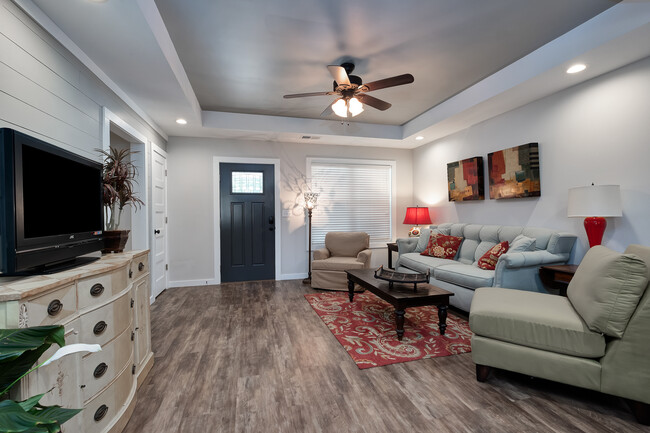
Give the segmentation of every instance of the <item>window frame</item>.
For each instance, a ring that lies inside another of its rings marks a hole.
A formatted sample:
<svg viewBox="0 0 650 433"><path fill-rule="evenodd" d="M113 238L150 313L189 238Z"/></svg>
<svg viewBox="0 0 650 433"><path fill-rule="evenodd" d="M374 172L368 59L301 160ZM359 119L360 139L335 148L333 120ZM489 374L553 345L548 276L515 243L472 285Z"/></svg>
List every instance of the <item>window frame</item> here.
<svg viewBox="0 0 650 433"><path fill-rule="evenodd" d="M315 181L312 176L312 164L317 163L325 164L354 165L365 165L386 166L390 167L391 186L390 203L390 220L389 224L390 234L390 240L373 241L373 239L370 240L370 248L382 248L386 247L386 242L395 242L396 224L396 217L397 213L396 204L397 192L396 194L397 165L395 160L356 159L350 158L334 158L312 157L306 157L306 168L308 183L310 184ZM312 250L324 247L324 244L312 242ZM306 244L308 247L309 241L309 233L306 229ZM316 184L315 192L320 192L323 198L323 192L318 190L318 186ZM318 212L318 204L314 210L314 212Z"/></svg>

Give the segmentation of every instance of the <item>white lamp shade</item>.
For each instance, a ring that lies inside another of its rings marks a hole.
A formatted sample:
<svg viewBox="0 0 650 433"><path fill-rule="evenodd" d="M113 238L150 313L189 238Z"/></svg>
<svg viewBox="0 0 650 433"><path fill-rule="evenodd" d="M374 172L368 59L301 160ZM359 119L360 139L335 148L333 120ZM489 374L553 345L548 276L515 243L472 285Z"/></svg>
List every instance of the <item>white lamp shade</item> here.
<svg viewBox="0 0 650 433"><path fill-rule="evenodd" d="M590 186L570 188L568 195L568 217L622 217L622 209L620 191L620 185L593 185Z"/></svg>

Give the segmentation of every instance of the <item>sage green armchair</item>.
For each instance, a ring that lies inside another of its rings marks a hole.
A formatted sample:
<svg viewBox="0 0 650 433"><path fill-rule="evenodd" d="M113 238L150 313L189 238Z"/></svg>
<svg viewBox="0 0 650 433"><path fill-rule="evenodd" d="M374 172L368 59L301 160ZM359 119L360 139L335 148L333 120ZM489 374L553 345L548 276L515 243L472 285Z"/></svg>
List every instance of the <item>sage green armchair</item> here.
<svg viewBox="0 0 650 433"><path fill-rule="evenodd" d="M503 369L594 390L624 398L640 423L650 425L650 290L648 286L650 262L650 248L631 244L623 255L599 245L590 249L579 266L567 289L567 297L490 287L477 289L470 310L470 327L474 334L472 338L472 356L476 366L477 380L482 382L488 379L492 367Z"/></svg>

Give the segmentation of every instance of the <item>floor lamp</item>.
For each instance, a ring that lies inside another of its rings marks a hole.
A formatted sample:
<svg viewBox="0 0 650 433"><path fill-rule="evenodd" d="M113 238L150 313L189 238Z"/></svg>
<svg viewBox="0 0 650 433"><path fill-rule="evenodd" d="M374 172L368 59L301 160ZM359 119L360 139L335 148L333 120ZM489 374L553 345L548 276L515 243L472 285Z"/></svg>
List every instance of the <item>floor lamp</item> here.
<svg viewBox="0 0 650 433"><path fill-rule="evenodd" d="M308 263L308 277L303 280L303 284L311 284L311 278L312 244L312 211L316 205L319 194L311 192L305 192L304 195L305 203L305 207L308 212L308 219L309 235L308 233L309 240Z"/></svg>

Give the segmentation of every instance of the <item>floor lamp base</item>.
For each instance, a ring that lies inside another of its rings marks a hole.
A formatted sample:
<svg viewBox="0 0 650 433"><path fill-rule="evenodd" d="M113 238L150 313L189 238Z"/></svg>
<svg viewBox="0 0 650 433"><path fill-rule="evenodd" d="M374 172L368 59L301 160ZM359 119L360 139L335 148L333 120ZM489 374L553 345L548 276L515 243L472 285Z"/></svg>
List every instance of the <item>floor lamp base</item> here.
<svg viewBox="0 0 650 433"><path fill-rule="evenodd" d="M310 286L311 282L311 278L308 277L308 278L303 279L302 284L309 284Z"/></svg>

